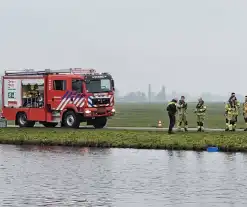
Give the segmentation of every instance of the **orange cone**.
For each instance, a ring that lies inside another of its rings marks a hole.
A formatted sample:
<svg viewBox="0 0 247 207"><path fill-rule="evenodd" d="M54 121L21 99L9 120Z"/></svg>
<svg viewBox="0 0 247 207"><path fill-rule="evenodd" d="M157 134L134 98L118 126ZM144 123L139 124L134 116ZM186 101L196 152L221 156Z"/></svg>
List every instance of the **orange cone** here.
<svg viewBox="0 0 247 207"><path fill-rule="evenodd" d="M162 123L159 119L158 123L158 127L162 127Z"/></svg>

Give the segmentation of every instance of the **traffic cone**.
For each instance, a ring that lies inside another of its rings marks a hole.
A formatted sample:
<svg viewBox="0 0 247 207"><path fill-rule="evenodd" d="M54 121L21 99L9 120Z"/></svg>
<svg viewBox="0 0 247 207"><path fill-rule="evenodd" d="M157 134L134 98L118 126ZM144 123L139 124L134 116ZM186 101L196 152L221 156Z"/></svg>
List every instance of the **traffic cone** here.
<svg viewBox="0 0 247 207"><path fill-rule="evenodd" d="M158 127L162 127L162 123L159 119L158 123Z"/></svg>

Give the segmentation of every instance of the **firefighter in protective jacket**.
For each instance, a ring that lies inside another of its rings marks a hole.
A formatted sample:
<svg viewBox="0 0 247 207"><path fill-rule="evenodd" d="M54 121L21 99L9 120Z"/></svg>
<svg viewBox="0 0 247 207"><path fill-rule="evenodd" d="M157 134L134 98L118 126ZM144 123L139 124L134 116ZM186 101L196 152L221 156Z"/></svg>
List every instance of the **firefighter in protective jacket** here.
<svg viewBox="0 0 247 207"><path fill-rule="evenodd" d="M226 127L225 131L235 131L236 127L236 121L238 120L236 120L238 113L238 107L236 102L236 98L234 97L232 97L225 106L226 125Z"/></svg>
<svg viewBox="0 0 247 207"><path fill-rule="evenodd" d="M183 96L181 96L181 98L178 103L177 105L178 113L178 130L180 130L183 122L184 126L184 130L187 131L188 131L188 127L187 114L187 109L188 105L185 101L185 97Z"/></svg>
<svg viewBox="0 0 247 207"><path fill-rule="evenodd" d="M241 104L237 99L235 92L232 92L230 97L228 101L229 103L231 99L234 99L235 100L235 104L237 107L236 116L235 117L236 121L235 121L237 124L239 112L241 107Z"/></svg>
<svg viewBox="0 0 247 207"><path fill-rule="evenodd" d="M170 134L174 133L173 130L174 126L176 122L177 105L177 99L172 99L172 101L168 103L167 107L166 109L168 113L169 121L170 122L169 125L168 133Z"/></svg>
<svg viewBox="0 0 247 207"><path fill-rule="evenodd" d="M198 131L204 131L204 123L206 112L206 107L202 98L199 98L198 100L198 104L196 106L195 112L197 117L197 121Z"/></svg>
<svg viewBox="0 0 247 207"><path fill-rule="evenodd" d="M236 124L238 121L238 116L240 111L241 105L241 104L236 98L235 102L237 107L236 118Z"/></svg>
<svg viewBox="0 0 247 207"><path fill-rule="evenodd" d="M244 131L247 131L247 96L245 96L245 102L243 104L243 113L245 124L246 125Z"/></svg>

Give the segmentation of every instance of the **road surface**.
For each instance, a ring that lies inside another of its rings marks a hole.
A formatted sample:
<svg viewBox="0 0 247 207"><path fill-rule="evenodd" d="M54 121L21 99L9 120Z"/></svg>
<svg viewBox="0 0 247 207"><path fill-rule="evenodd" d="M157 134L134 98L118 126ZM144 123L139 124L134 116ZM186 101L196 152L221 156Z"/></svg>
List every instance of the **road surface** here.
<svg viewBox="0 0 247 207"><path fill-rule="evenodd" d="M163 128L147 127L106 127L103 129L112 130L129 130L146 131L166 131L169 129L167 128ZM225 131L225 129L217 129L209 128L205 128L205 132L214 132L214 131L216 132ZM86 127L84 126L79 128L84 129L94 129L94 128L90 126ZM189 131L197 131L197 128L188 128ZM35 125L35 127L42 128L43 128L43 125ZM20 127L18 126L12 125L8 125L8 127ZM236 129L236 131L243 131L243 129ZM176 128L174 128L175 130L176 132Z"/></svg>

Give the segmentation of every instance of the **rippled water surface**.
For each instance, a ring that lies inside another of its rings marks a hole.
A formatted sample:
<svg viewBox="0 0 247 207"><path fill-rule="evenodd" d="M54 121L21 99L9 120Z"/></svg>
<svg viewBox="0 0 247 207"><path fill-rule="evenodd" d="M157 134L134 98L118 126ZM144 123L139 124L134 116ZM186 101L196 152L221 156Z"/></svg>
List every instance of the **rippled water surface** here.
<svg viewBox="0 0 247 207"><path fill-rule="evenodd" d="M93 206L140 207L151 206L155 207L166 206L179 206L183 207L204 206L240 207L247 206L247 155L239 153L232 154L218 153L177 152L149 150L115 149L100 149L51 147L18 146L0 145L0 206L33 206Z"/></svg>

